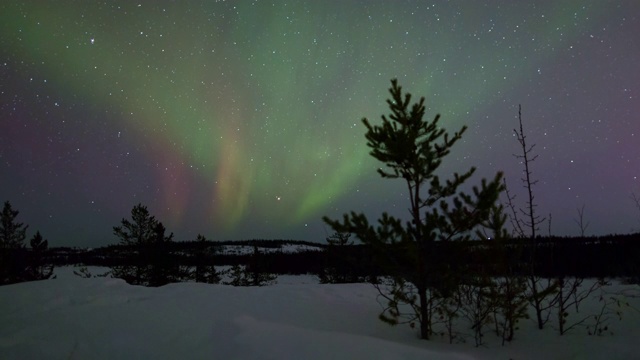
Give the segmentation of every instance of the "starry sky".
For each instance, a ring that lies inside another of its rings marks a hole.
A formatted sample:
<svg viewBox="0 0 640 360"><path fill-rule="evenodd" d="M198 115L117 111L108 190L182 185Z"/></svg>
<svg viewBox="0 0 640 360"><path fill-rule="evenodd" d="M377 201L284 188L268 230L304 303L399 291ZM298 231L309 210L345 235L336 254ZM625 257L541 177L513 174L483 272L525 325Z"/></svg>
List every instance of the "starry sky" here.
<svg viewBox="0 0 640 360"><path fill-rule="evenodd" d="M543 234L578 236L577 209L583 206L587 236L640 231L640 213L630 196L640 191L640 2L635 0L481 1L364 1L349 0L241 1L63 1L3 1L0 5L0 198L21 212L17 220L30 224L29 236L39 229L52 246L99 246L118 242L111 230L140 202L180 240L193 240L199 232L211 240L260 239L294 239L322 242L332 231L320 220L324 214L335 218L353 209L376 218L383 210L402 217L408 212L407 193L402 181L382 179L376 174L377 163L367 154L363 116L377 124L386 107L390 79L396 78L406 91L426 98L427 118L442 114L441 125L452 132L467 124L468 130L441 167L441 177L477 166L471 185L502 170L518 204L524 206L525 194L521 184L522 166L513 155L520 150L513 134L521 103L525 132L538 157L532 165L538 213L553 220L540 226Z"/></svg>

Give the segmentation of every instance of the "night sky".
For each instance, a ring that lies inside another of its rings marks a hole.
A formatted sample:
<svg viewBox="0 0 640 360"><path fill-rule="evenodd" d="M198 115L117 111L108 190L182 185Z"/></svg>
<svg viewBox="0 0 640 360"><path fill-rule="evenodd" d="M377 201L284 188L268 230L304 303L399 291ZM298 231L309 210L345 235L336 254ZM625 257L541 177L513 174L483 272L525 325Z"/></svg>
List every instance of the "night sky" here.
<svg viewBox="0 0 640 360"><path fill-rule="evenodd" d="M523 167L513 155L520 150L513 133L521 103L526 136L539 157L531 166L539 184L534 188L540 216L552 215L551 234L578 236L577 208L584 206L588 235L640 232L640 213L630 197L640 189L640 1L326 1L3 1L0 5L0 201L9 200L20 213L18 220L30 224L29 237L38 229L52 246L98 246L118 242L111 230L140 202L180 240L193 240L199 232L211 240L288 239L323 241L332 231L320 220L324 214L335 218L352 209L376 217L385 210L397 215L409 214L403 181L383 179L376 174L377 163L368 154L362 117L378 124L381 115L389 112L385 102L391 78L397 78L406 91L426 98L428 119L440 112L442 126L452 132L467 124L469 129L442 166L441 176L477 166L471 185L502 170L521 207L526 197L520 182ZM546 221L539 232L549 232Z"/></svg>

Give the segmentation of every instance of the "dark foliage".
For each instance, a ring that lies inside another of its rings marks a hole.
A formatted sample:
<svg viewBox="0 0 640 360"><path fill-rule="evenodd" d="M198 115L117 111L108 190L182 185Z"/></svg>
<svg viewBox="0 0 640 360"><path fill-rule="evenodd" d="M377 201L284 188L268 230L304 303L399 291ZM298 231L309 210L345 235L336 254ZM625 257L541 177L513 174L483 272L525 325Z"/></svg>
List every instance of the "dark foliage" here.
<svg viewBox="0 0 640 360"><path fill-rule="evenodd" d="M195 262L192 274L193 279L197 282L210 283L215 284L219 283L221 279L220 275L216 270L214 264L214 256L217 248L209 242L203 235L198 235L195 250L194 260Z"/></svg>
<svg viewBox="0 0 640 360"><path fill-rule="evenodd" d="M596 237L538 237L537 242L537 267L543 276L554 277L560 276L590 278L609 277L628 278L639 277L637 259L640 254L640 233L624 235L612 235ZM519 239L504 240L499 246L492 240L483 239L460 243L458 262L465 263L465 271L470 274L482 267L484 271L496 276L507 274L520 275L528 275L529 244L527 240ZM278 249L284 245L304 245L318 249L288 253L278 251L260 254L265 260L265 269L268 273L293 275L308 274L320 274L326 265L324 249L327 245L301 241L279 240L260 240L261 244L268 243L272 249ZM107 267L134 265L136 246L111 245L90 250L64 247L51 248L44 253L44 263L56 266L73 265L103 266ZM371 247L362 243L344 246L345 256L353 259L349 269L356 275L369 281L373 274L380 276L388 275L384 267L375 264ZM199 249L197 241L175 242L165 244L172 259L182 267L196 267ZM226 255L217 251L209 255L216 266L248 265L251 254L235 255ZM206 241L206 249L219 249L225 245L232 245L244 246L252 241L235 242L231 241ZM443 249L450 244L437 242L433 246L434 257L452 250ZM508 259L508 263L501 262L500 259ZM29 250L23 248L25 255Z"/></svg>
<svg viewBox="0 0 640 360"><path fill-rule="evenodd" d="M327 238L327 246L324 253L324 266L319 275L320 283L350 283L363 282L367 281L367 276L363 272L363 267L360 262L364 260L362 257L357 257L357 248L353 247L353 242L350 238L351 234L347 233L339 233L337 232Z"/></svg>
<svg viewBox="0 0 640 360"><path fill-rule="evenodd" d="M124 249L128 251L126 255L128 259L126 264L112 266L112 273L114 277L123 279L133 285L161 286L171 282L179 281L187 275L170 252L170 245L174 234L166 235L166 230L163 224L150 215L146 207L141 204L134 206L131 212L132 221L122 218L121 225L113 228L114 233L120 240L120 244L125 246Z"/></svg>
<svg viewBox="0 0 640 360"><path fill-rule="evenodd" d="M50 278L53 273L53 265L46 263L45 259L48 248L48 241L43 238L38 230L30 241L31 248L26 275L29 280L41 280Z"/></svg>
<svg viewBox="0 0 640 360"><path fill-rule="evenodd" d="M30 241L31 248L26 248L24 243L26 238L26 231L29 226L16 221L19 211L13 209L9 201L5 201L0 220L0 285L16 283L26 281L41 280L51 278L53 265L47 263L47 259L48 241L43 239L42 235L38 231Z"/></svg>
<svg viewBox="0 0 640 360"><path fill-rule="evenodd" d="M460 174L455 173L443 182L437 172L442 162L465 131L466 126L451 135L439 125L440 115L436 115L432 120L425 120L425 99L421 98L417 103L411 104L411 94L404 93L394 78L389 91L391 98L386 101L391 113L387 116L383 115L381 125L371 125L367 118L362 120L367 130L365 137L372 156L385 166L377 170L380 177L404 181L408 193L410 222L383 213L376 226L370 224L365 215L353 212L344 215L342 220L333 220L327 217L322 219L336 231L354 234L364 243L372 246L375 261L393 276L392 291L379 294L388 300L388 306L381 315L381 319L395 325L404 314L400 314L398 306L403 303L413 308L413 314L403 320L410 322L417 321L420 325L420 337L427 340L431 335L433 299L438 297L447 298L458 285L458 278L464 270L465 264L458 261L459 241L468 240L473 229L486 219L502 188L501 173L496 174L493 180L488 182L483 179L480 187L474 187L471 195L461 191L461 186L476 172L474 167ZM434 248L436 242L446 243L436 255Z"/></svg>
<svg viewBox="0 0 640 360"><path fill-rule="evenodd" d="M248 263L245 266L237 264L232 267L230 273L230 280L224 284L235 286L263 286L275 283L277 276L268 271L268 259L260 251L257 244L253 244L253 253L250 255Z"/></svg>
<svg viewBox="0 0 640 360"><path fill-rule="evenodd" d="M9 201L5 201L2 213L0 217L0 248L5 249L15 249L24 247L24 242L26 238L26 231L29 225L25 225L16 221L19 211L13 209Z"/></svg>

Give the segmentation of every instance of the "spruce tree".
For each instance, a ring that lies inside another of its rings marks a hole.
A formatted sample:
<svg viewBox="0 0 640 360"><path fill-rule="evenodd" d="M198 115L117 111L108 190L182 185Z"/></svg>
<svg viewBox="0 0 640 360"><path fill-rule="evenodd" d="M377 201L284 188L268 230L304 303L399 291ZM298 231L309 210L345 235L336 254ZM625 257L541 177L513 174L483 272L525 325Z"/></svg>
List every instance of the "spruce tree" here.
<svg viewBox="0 0 640 360"><path fill-rule="evenodd" d="M0 216L0 248L5 249L14 249L23 248L26 237L26 231L29 225L25 225L16 221L19 211L13 210L9 201L5 201L2 213Z"/></svg>
<svg viewBox="0 0 640 360"><path fill-rule="evenodd" d="M362 120L367 130L365 136L372 156L387 167L378 169L379 176L390 179L400 179L406 183L409 196L409 218L407 222L383 212L377 226L370 225L366 215L353 212L344 215L342 221L323 218L336 232L351 232L376 252L375 257L392 277L391 288L378 287L381 295L390 301L380 318L392 324L419 321L421 338L428 339L431 334L434 296L446 297L450 295L463 264L457 264L457 259L453 258L455 246L444 246L453 241L469 239L473 228L486 219L502 188L500 172L489 182L482 180L480 188L474 186L472 195L458 189L474 174L474 167L461 174L455 173L451 178L444 181L436 173L442 162L465 131L465 125L451 136L447 131L439 126L440 115L436 115L432 121L423 120L425 113L424 97L411 106L411 94L402 94L402 89L394 78L389 91L392 98L386 101L391 111L389 117L382 115L382 125L372 125L366 118ZM401 318L400 303L407 303L413 311L406 320Z"/></svg>

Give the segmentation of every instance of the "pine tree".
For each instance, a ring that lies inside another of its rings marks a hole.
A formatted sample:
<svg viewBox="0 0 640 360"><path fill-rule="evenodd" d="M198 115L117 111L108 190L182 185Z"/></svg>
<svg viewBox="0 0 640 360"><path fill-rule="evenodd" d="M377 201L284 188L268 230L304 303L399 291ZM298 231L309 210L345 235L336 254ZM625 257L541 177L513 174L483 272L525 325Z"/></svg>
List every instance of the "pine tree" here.
<svg viewBox="0 0 640 360"><path fill-rule="evenodd" d="M320 283L349 283L358 282L360 279L354 272L355 259L348 254L348 245L353 245L353 241L350 240L351 233L342 233L336 232L326 239L328 245L324 252L325 265L320 276Z"/></svg>
<svg viewBox="0 0 640 360"><path fill-rule="evenodd" d="M48 248L48 241L43 238L39 231L30 239L31 251L29 261L29 267L28 274L29 280L41 280L50 278L53 273L53 265L45 263L45 255Z"/></svg>
<svg viewBox="0 0 640 360"><path fill-rule="evenodd" d="M9 284L29 280L26 276L26 272L28 265L27 253L24 246L24 242L26 238L26 231L29 226L16 221L19 211L13 210L9 200L4 203L3 211L0 215L0 284Z"/></svg>
<svg viewBox="0 0 640 360"><path fill-rule="evenodd" d="M207 239L202 235L198 233L197 240L197 245L195 257L195 268L193 272L193 278L196 282L200 282L213 284L217 284L221 281L220 273L215 268L213 261L213 257L215 254L215 247L211 246L211 247L207 244ZM209 249L213 248L213 250Z"/></svg>
<svg viewBox="0 0 640 360"><path fill-rule="evenodd" d="M158 223L154 216L151 216L146 206L139 204L132 208L131 213L132 222L124 218L121 221L121 226L113 227L113 232L119 239L119 245L140 245L153 243L156 237L156 226Z"/></svg>
<svg viewBox="0 0 640 360"><path fill-rule="evenodd" d="M253 252L250 258L249 264L245 267L247 278L249 282L249 286L262 286L274 284L277 278L278 277L274 274L267 272L267 264L265 258L259 250L257 244L253 244Z"/></svg>
<svg viewBox="0 0 640 360"><path fill-rule="evenodd" d="M271 285L275 283L277 279L277 275L267 272L265 259L259 250L257 244L253 243L253 252L249 257L247 265L234 264L229 271L229 280L222 282L226 285L239 286L262 286Z"/></svg>
<svg viewBox="0 0 640 360"><path fill-rule="evenodd" d="M229 279L223 282L224 285L239 286L250 286L246 268L247 267L239 264L234 264L228 271Z"/></svg>
<svg viewBox="0 0 640 360"><path fill-rule="evenodd" d="M169 244L173 238L173 233L166 237L166 229L161 222L157 222L154 226L154 235L151 243L142 247L142 253L146 258L149 265L148 276L148 285L154 287L161 286L171 282L179 281L181 277L179 264L175 263L170 254Z"/></svg>
<svg viewBox="0 0 640 360"><path fill-rule="evenodd" d="M144 205L139 204L134 206L131 212L132 221L123 218L120 226L113 227L113 232L120 240L120 245L126 246L129 253L128 264L113 266L113 276L124 279L131 284L153 286L160 286L180 278L181 274L179 266L172 261L169 247L173 237L173 232L167 237L164 225L153 217Z"/></svg>
<svg viewBox="0 0 640 360"><path fill-rule="evenodd" d="M367 130L365 135L371 155L387 167L378 169L380 177L392 179L402 179L406 184L409 196L410 220L405 222L386 213L379 219L377 228L371 225L365 215L354 212L345 214L342 221L323 218L336 232L349 232L355 234L363 243L371 245L376 253L375 257L393 278L389 293L384 287L378 287L381 294L389 300L389 306L380 317L392 324L419 321L421 338L428 339L431 333L434 297L448 297L456 285L456 277L462 269L462 264L457 264L454 255L455 246L444 246L451 241L469 239L471 230L486 219L502 188L500 172L489 182L482 180L480 188L474 186L472 195L459 191L459 187L471 177L476 168L470 169L462 174L454 173L452 178L442 182L436 172L454 144L459 140L466 129L464 126L452 136L444 129L439 127L440 116L436 115L432 121L422 120L425 114L424 97L417 103L410 105L412 95L403 93L395 78L390 89L391 98L387 103L391 111L389 117L382 115L382 125L371 125L366 118L362 120ZM414 310L407 319L401 319L400 303L406 303Z"/></svg>
<svg viewBox="0 0 640 360"><path fill-rule="evenodd" d="M484 262L494 264L490 280L492 284L487 295L491 297L494 305L493 315L496 334L501 337L503 343L512 341L519 326L520 320L529 318L527 311L528 307L527 286L526 278L519 274L518 264L522 251L522 244L518 242L513 243L507 248L507 242L510 238L505 226L507 217L504 213L504 206L496 203L489 218L482 224L483 228L477 232L480 238L488 239L489 244Z"/></svg>
<svg viewBox="0 0 640 360"><path fill-rule="evenodd" d="M28 225L16 222L16 218L20 211L13 210L9 201L5 201L2 213L0 217L0 248L5 249L12 249L23 248L26 237L26 232Z"/></svg>

